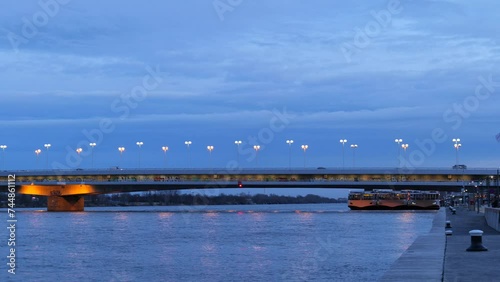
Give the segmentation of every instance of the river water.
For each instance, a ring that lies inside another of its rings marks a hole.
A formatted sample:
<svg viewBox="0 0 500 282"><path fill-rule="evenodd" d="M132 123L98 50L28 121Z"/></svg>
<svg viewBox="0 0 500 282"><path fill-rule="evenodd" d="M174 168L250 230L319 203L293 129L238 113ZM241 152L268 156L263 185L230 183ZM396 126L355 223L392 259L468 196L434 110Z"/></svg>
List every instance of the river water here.
<svg viewBox="0 0 500 282"><path fill-rule="evenodd" d="M5 239L0 248L0 257L4 258L0 281L376 281L411 244L420 235L430 230L436 211L350 211L345 204L314 204L308 205L272 205L177 207L122 207L88 208L82 213L49 213L43 210L27 209L16 209L18 221L16 225L16 275L9 274L7 265L9 252L7 241L9 234L5 227L0 235ZM7 228L7 210L0 210L5 216L4 224Z"/></svg>

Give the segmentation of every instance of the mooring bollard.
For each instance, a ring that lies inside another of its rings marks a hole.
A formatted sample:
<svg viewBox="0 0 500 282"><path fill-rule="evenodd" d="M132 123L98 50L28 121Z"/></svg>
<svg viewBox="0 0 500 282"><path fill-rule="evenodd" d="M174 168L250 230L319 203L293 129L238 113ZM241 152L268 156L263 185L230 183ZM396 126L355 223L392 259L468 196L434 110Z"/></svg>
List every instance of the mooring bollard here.
<svg viewBox="0 0 500 282"><path fill-rule="evenodd" d="M450 206L449 207L449 208L452 214L456 214L456 209L454 207Z"/></svg>
<svg viewBox="0 0 500 282"><path fill-rule="evenodd" d="M451 221L447 220L446 223L445 228L446 228L449 229L447 228L452 228L451 223Z"/></svg>
<svg viewBox="0 0 500 282"><path fill-rule="evenodd" d="M488 249L483 246L482 243L482 237L483 231L481 230L470 230L469 233L471 237L471 243L470 247L465 250L468 251L487 251Z"/></svg>

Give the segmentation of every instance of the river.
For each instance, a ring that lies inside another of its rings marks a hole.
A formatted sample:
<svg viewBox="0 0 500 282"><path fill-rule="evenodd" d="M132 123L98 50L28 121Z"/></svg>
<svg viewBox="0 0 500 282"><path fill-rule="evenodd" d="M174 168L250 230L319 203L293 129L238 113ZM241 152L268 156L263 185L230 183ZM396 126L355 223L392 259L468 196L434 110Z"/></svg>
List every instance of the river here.
<svg viewBox="0 0 500 282"><path fill-rule="evenodd" d="M437 211L350 211L345 204L310 204L304 205L193 206L175 207L120 207L86 208L86 212L68 213L51 213L37 209L18 209L16 228L16 275L9 274L7 265L9 252L7 245L8 231L5 227L0 252L4 260L1 281L344 281L376 281L412 243L416 237L429 231ZM5 223L7 227L7 211L3 209Z"/></svg>

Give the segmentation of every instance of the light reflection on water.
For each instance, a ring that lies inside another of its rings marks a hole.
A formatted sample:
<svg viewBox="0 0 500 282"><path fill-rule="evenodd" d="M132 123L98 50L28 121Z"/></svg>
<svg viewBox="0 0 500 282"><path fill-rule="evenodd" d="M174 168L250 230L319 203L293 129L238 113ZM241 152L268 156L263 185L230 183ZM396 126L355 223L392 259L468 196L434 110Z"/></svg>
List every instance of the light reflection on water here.
<svg viewBox="0 0 500 282"><path fill-rule="evenodd" d="M88 208L84 213L50 213L31 210L18 212L18 273L13 281L243 281L376 281L415 239L418 235L429 231L436 212L387 211L383 212L352 212L344 205L322 205L225 206L193 207L140 207ZM4 246L0 251L7 254Z"/></svg>

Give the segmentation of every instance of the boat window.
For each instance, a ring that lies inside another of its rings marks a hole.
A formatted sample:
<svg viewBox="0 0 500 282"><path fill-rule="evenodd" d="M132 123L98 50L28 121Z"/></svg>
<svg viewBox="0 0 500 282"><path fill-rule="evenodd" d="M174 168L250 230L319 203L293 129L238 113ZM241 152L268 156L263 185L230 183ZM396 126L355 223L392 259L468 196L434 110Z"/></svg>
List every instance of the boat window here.
<svg viewBox="0 0 500 282"><path fill-rule="evenodd" d="M348 199L351 200L360 200L361 198L361 194L357 193L355 194L349 194Z"/></svg>
<svg viewBox="0 0 500 282"><path fill-rule="evenodd" d="M371 200L375 197L374 196L373 194L364 194L363 197L363 199L367 200Z"/></svg>

